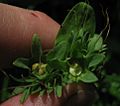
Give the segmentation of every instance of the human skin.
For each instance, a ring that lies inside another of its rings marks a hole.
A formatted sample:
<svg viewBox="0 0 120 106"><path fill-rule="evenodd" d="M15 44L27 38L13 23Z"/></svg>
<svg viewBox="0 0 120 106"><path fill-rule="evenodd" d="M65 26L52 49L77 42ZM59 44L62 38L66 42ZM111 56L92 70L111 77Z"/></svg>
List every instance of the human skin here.
<svg viewBox="0 0 120 106"><path fill-rule="evenodd" d="M12 66L11 65L12 63L15 58L20 56L21 57L29 56L30 55L31 41L33 34L36 33L40 35L40 37L43 49L47 49L52 48L55 39L57 34L60 27L60 25L45 14L41 12L29 10L22 9L20 8L7 5L0 3L0 67Z"/></svg>
<svg viewBox="0 0 120 106"><path fill-rule="evenodd" d="M12 66L13 59L14 61L16 57L26 57L30 55L31 44L31 40L34 33L38 33L40 37L43 49L49 49L53 47L55 39L60 27L60 25L44 13L36 11L22 9L17 7L15 7L0 3L0 67L5 68ZM51 95L38 96L37 94L35 95L30 96L24 104L20 104L19 99L20 101L21 94L11 98L5 102L0 105L1 106L74 106L72 105L81 106L89 106L89 105L94 98L95 97L95 93L94 88L92 85L88 84L70 84L65 87L63 91L63 94L61 98L56 97L54 93L49 94Z"/></svg>
<svg viewBox="0 0 120 106"><path fill-rule="evenodd" d="M64 87L62 96L60 97L54 96L56 95L52 92L51 94L47 94L43 96L40 96L37 94L29 96L29 98L22 104L20 103L20 99L22 94L15 96L11 98L2 104L0 106L91 106L94 101L96 97L96 93L95 89L92 85L88 84L80 83L82 84L70 84L65 87Z"/></svg>

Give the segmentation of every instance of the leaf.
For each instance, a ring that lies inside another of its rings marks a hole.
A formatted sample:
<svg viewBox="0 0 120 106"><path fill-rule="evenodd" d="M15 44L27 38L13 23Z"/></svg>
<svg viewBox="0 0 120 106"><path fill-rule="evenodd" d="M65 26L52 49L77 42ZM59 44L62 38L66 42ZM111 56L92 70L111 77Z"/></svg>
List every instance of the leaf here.
<svg viewBox="0 0 120 106"><path fill-rule="evenodd" d="M79 3L72 8L65 19L60 30L58 34L55 42L55 46L49 54L48 53L47 60L50 60L54 58L54 59L65 60L69 55L71 51L71 48L74 43L79 37L83 37L85 35L82 33L89 33L89 35L93 35L93 34L95 31L95 16L93 8L89 5L85 3L81 2L83 3Z"/></svg>
<svg viewBox="0 0 120 106"><path fill-rule="evenodd" d="M40 87L33 86L31 89L31 94L33 94L37 93L41 91L41 87L39 86Z"/></svg>
<svg viewBox="0 0 120 106"><path fill-rule="evenodd" d="M14 96L23 92L24 91L24 87L19 87L19 86L15 88L12 93L12 96Z"/></svg>
<svg viewBox="0 0 120 106"><path fill-rule="evenodd" d="M4 77L0 76L3 78L4 78L2 83L1 84L0 98L1 101L3 101L7 99L11 96L9 93L8 87L9 83L9 77Z"/></svg>
<svg viewBox="0 0 120 106"><path fill-rule="evenodd" d="M58 85L56 85L55 88L55 92L58 97L61 97L62 95L62 86Z"/></svg>
<svg viewBox="0 0 120 106"><path fill-rule="evenodd" d="M9 75L12 79L16 81L21 83L25 83L25 80L21 79L19 79L11 75Z"/></svg>
<svg viewBox="0 0 120 106"><path fill-rule="evenodd" d="M58 60L54 60L56 59L49 61L48 64L52 69L57 69L64 70L64 71L68 69L68 66L66 61Z"/></svg>
<svg viewBox="0 0 120 106"><path fill-rule="evenodd" d="M101 36L100 36L98 40L95 45L95 50L97 51L101 49L103 44L103 40Z"/></svg>
<svg viewBox="0 0 120 106"><path fill-rule="evenodd" d="M70 37L67 41L63 41L60 43L58 44L60 45L56 45L54 49L51 49L53 50L49 52L47 56L47 61L55 60L59 59L57 60L63 60L67 59L68 56L70 52L71 51L67 48L71 48L71 43L73 42L69 42L69 39L71 39Z"/></svg>
<svg viewBox="0 0 120 106"><path fill-rule="evenodd" d="M30 87L28 88L26 88L23 93L20 99L20 102L21 104L25 102L28 98L30 94Z"/></svg>
<svg viewBox="0 0 120 106"><path fill-rule="evenodd" d="M78 36L74 35L74 33L73 31L70 37L72 38L69 40L70 44L69 42L70 48L69 47L70 50L70 58L75 57L76 57L77 53L78 54L81 44L80 40L81 42L81 36L83 35L82 30L82 28L79 32ZM67 48L67 50L68 50L68 49Z"/></svg>
<svg viewBox="0 0 120 106"><path fill-rule="evenodd" d="M26 82L31 83L35 81L35 79L33 78L24 78L23 80Z"/></svg>
<svg viewBox="0 0 120 106"><path fill-rule="evenodd" d="M88 68L96 66L102 62L103 62L103 61L105 57L105 55L101 54L98 54L94 55L90 62L88 67L90 67Z"/></svg>
<svg viewBox="0 0 120 106"><path fill-rule="evenodd" d="M58 44L62 41L64 41L69 38L69 37L71 34L71 32L74 32L74 36L75 35L77 36L81 29L81 28L85 31L83 32L87 32L92 35L94 34L96 25L95 20L95 15L94 11L92 7L86 3L82 2L81 2L77 4L70 10L70 11L66 17L63 23L62 22L62 27L59 32L57 37L56 44Z"/></svg>
<svg viewBox="0 0 120 106"><path fill-rule="evenodd" d="M32 62L34 63L37 62L41 62L42 50L42 49L39 36L36 34L34 34L32 40L32 60L33 58Z"/></svg>
<svg viewBox="0 0 120 106"><path fill-rule="evenodd" d="M45 80L47 78L48 74L46 73L42 75L39 75L39 73L37 74L38 73L33 73L33 75L37 78L35 79L41 80Z"/></svg>
<svg viewBox="0 0 120 106"><path fill-rule="evenodd" d="M105 81L110 83L115 82L116 82L120 83L120 75L119 74L115 74L115 73L111 75L107 75L105 79Z"/></svg>
<svg viewBox="0 0 120 106"><path fill-rule="evenodd" d="M50 94L52 91L53 93L53 88L52 87L47 89L47 93Z"/></svg>
<svg viewBox="0 0 120 106"><path fill-rule="evenodd" d="M23 58L17 58L13 63L14 66L21 68L30 70L29 65L29 59Z"/></svg>
<svg viewBox="0 0 120 106"><path fill-rule="evenodd" d="M43 96L45 94L46 90L44 89L40 91L40 96Z"/></svg>
<svg viewBox="0 0 120 106"><path fill-rule="evenodd" d="M103 44L103 40L101 36L97 34L94 34L94 35L90 40L88 44L88 51L90 52L97 51L101 49Z"/></svg>
<svg viewBox="0 0 120 106"><path fill-rule="evenodd" d="M84 82L87 83L92 83L97 81L98 79L95 74L90 71L86 70L88 71L83 72L85 73L80 74L79 79Z"/></svg>
<svg viewBox="0 0 120 106"><path fill-rule="evenodd" d="M107 45L105 44L103 44L100 52L103 52L107 50Z"/></svg>
<svg viewBox="0 0 120 106"><path fill-rule="evenodd" d="M107 75L105 79L105 84L107 85L106 88L107 86L107 90L112 96L116 97L119 101L120 99L120 95L117 94L120 94L120 75L118 74L114 74L116 73L109 75Z"/></svg>

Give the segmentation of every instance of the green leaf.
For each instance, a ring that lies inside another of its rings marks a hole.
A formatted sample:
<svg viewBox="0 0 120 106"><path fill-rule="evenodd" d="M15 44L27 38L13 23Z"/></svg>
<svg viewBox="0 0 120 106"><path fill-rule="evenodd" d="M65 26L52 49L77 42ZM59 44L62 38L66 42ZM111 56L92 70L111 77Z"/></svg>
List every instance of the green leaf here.
<svg viewBox="0 0 120 106"><path fill-rule="evenodd" d="M24 87L19 87L19 86L15 88L12 93L12 96L22 93L24 91Z"/></svg>
<svg viewBox="0 0 120 106"><path fill-rule="evenodd" d="M43 96L45 94L46 90L44 89L40 91L40 96Z"/></svg>
<svg viewBox="0 0 120 106"><path fill-rule="evenodd" d="M81 29L81 28L85 31L83 32L87 32L92 35L94 34L96 25L95 16L95 15L94 11L92 7L86 3L82 2L81 2L77 4L70 10L70 11L66 17L63 23L62 22L62 27L59 32L57 37L56 44L57 44L68 39L71 34L71 32L74 32L74 35L77 36L78 36ZM84 37L84 34L83 35Z"/></svg>
<svg viewBox="0 0 120 106"><path fill-rule="evenodd" d="M120 75L118 74L113 74L111 75L107 75L105 79L105 81L108 86L107 91L109 91L109 93L115 97L119 100L120 100L120 95L117 94L120 94Z"/></svg>
<svg viewBox="0 0 120 106"><path fill-rule="evenodd" d="M89 35L93 35L93 34L95 31L95 16L93 8L89 5L85 3L81 2L83 3L79 3L72 8L65 19L62 25L62 27L59 32L56 39L55 46L49 54L48 53L47 60L56 59L63 60L70 56L69 55L74 46L73 47L71 46L75 43L76 39L79 39L84 36L84 33L89 33Z"/></svg>
<svg viewBox="0 0 120 106"><path fill-rule="evenodd" d="M35 78L24 78L23 80L26 82L31 83L35 81Z"/></svg>
<svg viewBox="0 0 120 106"><path fill-rule="evenodd" d="M68 56L70 52L71 51L67 48L71 48L71 43L73 43L68 41L72 38L70 38L66 41L61 41L63 42L59 43L59 45L56 45L54 49L51 49L53 50L49 52L47 56L47 60L49 61L54 60L58 60L56 59L60 60L64 60L67 59Z"/></svg>
<svg viewBox="0 0 120 106"><path fill-rule="evenodd" d="M101 49L103 44L103 40L101 36L97 34L94 34L94 35L90 40L88 44L88 51L90 52L97 51Z"/></svg>
<svg viewBox="0 0 120 106"><path fill-rule="evenodd" d="M105 44L103 44L101 49L100 52L105 52L107 49L107 45Z"/></svg>
<svg viewBox="0 0 120 106"><path fill-rule="evenodd" d="M28 98L30 94L30 88L26 88L23 93L20 99L20 102L21 104L25 102Z"/></svg>
<svg viewBox="0 0 120 106"><path fill-rule="evenodd" d="M9 77L4 77L3 82L2 84L1 82L1 86L0 97L0 101L3 101L9 98L10 96L8 88L9 82Z"/></svg>
<svg viewBox="0 0 120 106"><path fill-rule="evenodd" d="M21 68L30 70L29 65L29 59L23 58L17 58L13 63L14 66Z"/></svg>
<svg viewBox="0 0 120 106"><path fill-rule="evenodd" d="M40 87L34 86L31 88L31 94L33 94L37 93L41 91L41 87L39 86Z"/></svg>
<svg viewBox="0 0 120 106"><path fill-rule="evenodd" d="M58 85L56 85L55 88L55 92L58 97L61 97L62 95L62 86Z"/></svg>
<svg viewBox="0 0 120 106"><path fill-rule="evenodd" d="M52 60L48 62L48 65L53 69L57 69L64 70L64 71L68 69L68 65L66 61L58 60Z"/></svg>
<svg viewBox="0 0 120 106"><path fill-rule="evenodd" d="M36 74L38 73L33 73L33 75L37 78L35 79L41 80L45 80L47 77L48 73L46 73L42 75L38 74L40 73Z"/></svg>
<svg viewBox="0 0 120 106"><path fill-rule="evenodd" d="M101 54L98 54L94 55L90 62L88 67L90 67L88 68L96 66L102 62L103 62L103 61L105 57L105 55Z"/></svg>
<svg viewBox="0 0 120 106"><path fill-rule="evenodd" d="M11 75L9 75L12 79L20 83L25 83L25 80L21 79L19 79Z"/></svg>
<svg viewBox="0 0 120 106"><path fill-rule="evenodd" d="M110 83L115 82L116 82L120 83L120 75L119 74L115 74L115 73L111 75L107 75L105 79L105 80Z"/></svg>
<svg viewBox="0 0 120 106"><path fill-rule="evenodd" d="M53 93L53 88L52 87L47 89L47 93L50 94L52 91Z"/></svg>
<svg viewBox="0 0 120 106"><path fill-rule="evenodd" d="M96 44L95 45L95 50L97 51L101 49L103 44L103 40L101 36L100 36Z"/></svg>
<svg viewBox="0 0 120 106"><path fill-rule="evenodd" d="M34 63L37 62L41 62L42 50L40 39L38 35L36 34L34 34L32 40L32 60L33 58L32 62Z"/></svg>
<svg viewBox="0 0 120 106"><path fill-rule="evenodd" d="M85 73L80 74L79 79L80 80L86 83L92 83L97 81L98 79L95 74L90 71L86 70L88 71L83 72Z"/></svg>
<svg viewBox="0 0 120 106"><path fill-rule="evenodd" d="M73 32L72 31L69 42L70 47L69 48L70 54L70 58L75 57L76 57L77 53L78 54L81 44L81 37L83 34L83 32L81 28L80 31L77 36L73 34L75 33ZM67 48L67 50L68 50L68 49Z"/></svg>

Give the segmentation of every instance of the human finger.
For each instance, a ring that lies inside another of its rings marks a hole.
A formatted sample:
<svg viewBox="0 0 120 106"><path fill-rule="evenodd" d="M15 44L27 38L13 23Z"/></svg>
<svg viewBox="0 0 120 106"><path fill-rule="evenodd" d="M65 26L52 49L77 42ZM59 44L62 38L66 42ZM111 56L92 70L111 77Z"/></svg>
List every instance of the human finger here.
<svg viewBox="0 0 120 106"><path fill-rule="evenodd" d="M53 46L54 42L55 39L60 26L60 25L48 16L45 14L41 12L29 10L27 10L20 8L4 4L0 3L0 67L5 67L12 63L15 58L21 56L21 57L28 56L29 56L30 52L31 42L32 37L34 33L38 33L40 37L42 45L43 48L46 49L50 48Z"/></svg>

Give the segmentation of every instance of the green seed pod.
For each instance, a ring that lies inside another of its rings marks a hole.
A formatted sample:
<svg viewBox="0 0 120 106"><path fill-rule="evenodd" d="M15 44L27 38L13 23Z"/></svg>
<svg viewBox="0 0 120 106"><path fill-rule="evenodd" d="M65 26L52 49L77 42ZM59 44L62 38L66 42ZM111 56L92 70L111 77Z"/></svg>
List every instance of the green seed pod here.
<svg viewBox="0 0 120 106"><path fill-rule="evenodd" d="M70 66L69 71L71 75L75 76L79 76L81 74L82 70L82 69L76 62L75 64Z"/></svg>

